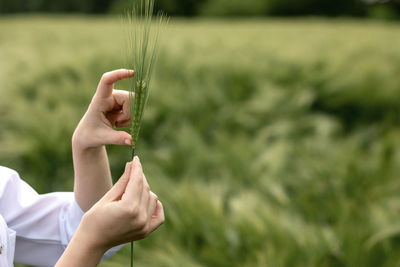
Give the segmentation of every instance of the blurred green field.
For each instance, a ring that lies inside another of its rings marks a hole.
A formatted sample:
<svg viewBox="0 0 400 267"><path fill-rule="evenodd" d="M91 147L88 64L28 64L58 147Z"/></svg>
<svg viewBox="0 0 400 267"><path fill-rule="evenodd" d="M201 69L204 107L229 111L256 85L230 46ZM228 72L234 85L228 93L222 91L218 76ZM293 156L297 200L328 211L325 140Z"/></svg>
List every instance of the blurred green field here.
<svg viewBox="0 0 400 267"><path fill-rule="evenodd" d="M308 19L286 20L242 20L238 21L182 20L173 19L166 31L142 128L138 151L151 186L165 206L166 223L147 239L135 244L135 266L320 266L400 266L400 45L400 24L365 21ZM85 111L102 73L125 65L124 39L120 20L103 17L19 17L0 17L0 164L19 170L22 177L42 193L57 190L71 190L73 179L70 141L74 128ZM118 179L129 156L129 149L109 147L113 176ZM99 265L103 267L127 266L129 261L128 245L112 259ZM120 83L117 88L127 89L127 83Z"/></svg>

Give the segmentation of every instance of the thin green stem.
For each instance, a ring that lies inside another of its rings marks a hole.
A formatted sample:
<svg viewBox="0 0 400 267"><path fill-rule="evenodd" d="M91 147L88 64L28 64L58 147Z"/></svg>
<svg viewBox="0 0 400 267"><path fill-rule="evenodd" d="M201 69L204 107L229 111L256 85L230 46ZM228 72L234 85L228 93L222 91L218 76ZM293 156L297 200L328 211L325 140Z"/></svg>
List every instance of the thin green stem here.
<svg viewBox="0 0 400 267"><path fill-rule="evenodd" d="M130 267L133 267L133 252L134 248L133 241L131 241L130 244Z"/></svg>
<svg viewBox="0 0 400 267"><path fill-rule="evenodd" d="M161 26L166 23L162 15L157 16L158 23L156 25L156 30L152 30L154 4L154 0L134 0L134 4L132 10L127 13L128 38L128 68L134 70L135 74L131 81L129 97L130 102L131 122L130 133L132 137L131 156L131 160L135 156L135 152L138 139L145 106L147 101L151 76L157 54L158 46L158 37ZM133 242L131 242L131 267L133 267Z"/></svg>
<svg viewBox="0 0 400 267"><path fill-rule="evenodd" d="M134 245L133 243L135 242L131 241L130 244L130 267L133 267L133 259ZM135 150L132 146L131 153L131 161L135 155Z"/></svg>

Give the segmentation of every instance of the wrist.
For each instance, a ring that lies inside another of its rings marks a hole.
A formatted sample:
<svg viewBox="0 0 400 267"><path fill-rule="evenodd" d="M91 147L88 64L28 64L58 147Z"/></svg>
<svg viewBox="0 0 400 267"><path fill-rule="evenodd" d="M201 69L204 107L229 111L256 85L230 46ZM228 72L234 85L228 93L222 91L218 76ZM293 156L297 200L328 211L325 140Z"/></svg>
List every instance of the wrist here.
<svg viewBox="0 0 400 267"><path fill-rule="evenodd" d="M98 265L100 261L106 250L102 247L96 246L92 239L93 237L83 227L84 222L83 219L80 225L74 235L63 254L58 261L55 266L58 267L68 267L72 266L79 267L94 267Z"/></svg>
<svg viewBox="0 0 400 267"><path fill-rule="evenodd" d="M87 154L92 154L90 153L101 151L101 150L104 146L105 145L93 146L88 146L84 140L85 140L79 132L80 131L76 130L73 135L72 138L72 150L74 153Z"/></svg>
<svg viewBox="0 0 400 267"><path fill-rule="evenodd" d="M83 217L81 223L76 232L71 242L75 242L76 244L80 244L81 250L88 254L100 259L109 248L106 245L101 239L101 234L95 231L96 228L90 225L90 219L88 219L87 212Z"/></svg>

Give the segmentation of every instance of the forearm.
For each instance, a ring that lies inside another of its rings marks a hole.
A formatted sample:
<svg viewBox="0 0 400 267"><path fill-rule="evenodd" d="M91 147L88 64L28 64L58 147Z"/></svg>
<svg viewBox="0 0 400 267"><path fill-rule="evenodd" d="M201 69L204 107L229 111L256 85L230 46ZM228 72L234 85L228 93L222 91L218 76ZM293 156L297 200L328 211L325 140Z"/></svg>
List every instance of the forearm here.
<svg viewBox="0 0 400 267"><path fill-rule="evenodd" d="M64 252L54 267L96 267L99 263L106 250L102 248L94 246L92 240L87 235L80 227L75 234Z"/></svg>
<svg viewBox="0 0 400 267"><path fill-rule="evenodd" d="M88 210L112 187L112 182L108 159L105 147L103 146L97 148L81 149L79 145L73 141L73 160L75 177L74 178L74 191L76 200L82 210L86 212Z"/></svg>

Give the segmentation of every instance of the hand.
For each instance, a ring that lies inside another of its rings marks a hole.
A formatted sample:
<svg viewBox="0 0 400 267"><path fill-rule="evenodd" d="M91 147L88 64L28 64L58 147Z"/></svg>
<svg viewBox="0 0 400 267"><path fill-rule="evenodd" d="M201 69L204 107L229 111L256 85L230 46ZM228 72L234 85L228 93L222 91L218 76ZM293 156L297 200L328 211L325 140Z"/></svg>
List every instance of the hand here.
<svg viewBox="0 0 400 267"><path fill-rule="evenodd" d="M73 147L78 147L83 150L90 148L96 148L107 144L124 145L131 145L132 140L130 135L124 131L116 131L112 127L122 127L130 125L130 111L129 92L120 90L114 90L114 83L120 80L134 76L134 70L119 69L114 71L108 72L103 75L99 83L95 94L90 104L88 109L75 130L72 141Z"/></svg>
<svg viewBox="0 0 400 267"><path fill-rule="evenodd" d="M165 221L163 207L157 196L151 191L143 172L138 157L135 157L134 160L126 165L125 172L111 190L106 193L84 216L77 233L84 234L86 242L90 241L90 247L99 248L104 252L111 247L131 241L142 239L159 227Z"/></svg>
<svg viewBox="0 0 400 267"><path fill-rule="evenodd" d="M164 221L164 213L162 204L154 193L152 193L143 172L139 160L136 156L133 161L127 164L124 173L119 180L84 216L78 228L63 254L55 266L58 267L93 267L97 266L101 258L106 251L112 247L132 241L144 238L160 226Z"/></svg>

